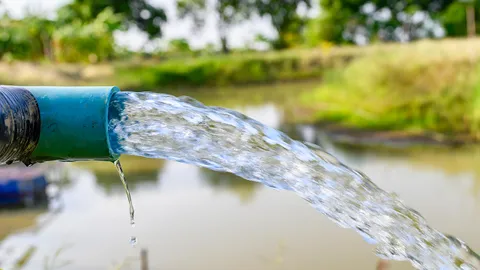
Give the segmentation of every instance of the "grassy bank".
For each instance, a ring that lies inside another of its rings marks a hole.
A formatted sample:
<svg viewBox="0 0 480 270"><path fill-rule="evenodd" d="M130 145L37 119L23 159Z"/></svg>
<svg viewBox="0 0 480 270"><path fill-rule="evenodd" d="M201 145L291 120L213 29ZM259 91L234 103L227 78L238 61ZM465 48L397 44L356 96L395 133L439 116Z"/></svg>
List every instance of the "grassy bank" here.
<svg viewBox="0 0 480 270"><path fill-rule="evenodd" d="M365 130L400 131L406 134L441 134L450 137L464 137L480 139L480 49L480 38L436 41L422 41L409 44L382 44L360 48L349 47L287 50L280 52L248 53L191 58L180 58L160 61L152 59L137 61L107 63L94 65L11 62L0 62L0 83L21 85L118 85L123 89L146 90L164 90L170 88L202 88L195 96L214 91L203 91L212 87L248 85L321 78L323 82L313 91L301 94L293 91L285 97L294 122L334 122L342 126ZM227 88L231 90L225 95L232 96L239 89L235 87ZM300 104L297 100L298 95L302 95ZM265 91L271 97L270 93L277 90Z"/></svg>
<svg viewBox="0 0 480 270"><path fill-rule="evenodd" d="M125 89L133 89L156 90L154 89L185 87L191 88L239 85L262 84L283 81L290 81L321 78L325 71L336 67L343 66L364 51L354 48L321 48L310 50L291 50L279 52L240 53L227 55L209 56L193 58L181 58L166 60L134 60L126 62L116 62L94 65L72 64L32 63L20 62L0 63L0 83L5 84L28 85L32 84L55 85L78 85L113 84Z"/></svg>
<svg viewBox="0 0 480 270"><path fill-rule="evenodd" d="M451 136L466 136L473 138L480 139L480 49L480 39L466 40L424 41L406 45L378 46L370 49L370 53L366 53L350 62L345 68L330 70L324 77L324 83L313 92L305 94L302 99L303 105L308 108L303 120L316 121L331 121L349 127L371 130L400 130L410 134L430 132Z"/></svg>

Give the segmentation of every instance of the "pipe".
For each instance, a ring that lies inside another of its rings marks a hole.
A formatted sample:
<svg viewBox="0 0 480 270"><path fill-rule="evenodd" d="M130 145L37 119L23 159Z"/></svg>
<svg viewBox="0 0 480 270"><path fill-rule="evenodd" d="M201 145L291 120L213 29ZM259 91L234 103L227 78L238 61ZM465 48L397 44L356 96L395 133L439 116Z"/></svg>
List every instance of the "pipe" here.
<svg viewBox="0 0 480 270"><path fill-rule="evenodd" d="M5 131L4 135L0 134L0 143L7 141L12 143L0 145L0 163L20 161L27 165L51 160L68 161L91 160L100 160L113 161L120 157L112 152L108 134L108 109L112 95L120 90L116 86L102 87L57 87L53 86L39 87L26 86L22 87L0 86L0 104L0 129ZM1 121L4 114L14 119L15 129L6 121ZM8 152L7 149L18 149L15 153ZM36 110L38 118L30 117ZM20 116L17 111L21 112L29 117ZM29 147L22 146L28 141ZM14 140L14 136L21 139ZM17 143L17 140L23 144Z"/></svg>
<svg viewBox="0 0 480 270"><path fill-rule="evenodd" d="M37 102L34 96L27 89L2 86L0 86L0 164L9 164L16 161L25 161L27 164L29 158L35 149L38 143L40 135L40 114Z"/></svg>

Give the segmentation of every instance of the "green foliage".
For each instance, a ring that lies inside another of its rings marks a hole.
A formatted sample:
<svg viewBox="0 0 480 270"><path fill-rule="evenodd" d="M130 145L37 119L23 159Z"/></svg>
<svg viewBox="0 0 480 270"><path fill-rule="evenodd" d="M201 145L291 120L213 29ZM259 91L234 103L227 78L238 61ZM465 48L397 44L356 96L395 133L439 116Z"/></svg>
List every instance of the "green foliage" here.
<svg viewBox="0 0 480 270"><path fill-rule="evenodd" d="M442 20L449 36L466 36L467 32L466 31L466 17L465 8L464 4L460 3L461 2L456 2L449 6L442 16Z"/></svg>
<svg viewBox="0 0 480 270"><path fill-rule="evenodd" d="M0 58L8 59L33 60L37 60L45 57L49 57L51 50L51 34L54 28L53 23L51 21L37 17L27 17L22 20L16 20L5 16L0 19Z"/></svg>
<svg viewBox="0 0 480 270"><path fill-rule="evenodd" d="M205 45L204 48L200 50L201 54L204 55L211 55L215 54L216 51L215 46L215 45L211 43L209 43Z"/></svg>
<svg viewBox="0 0 480 270"><path fill-rule="evenodd" d="M223 52L229 52L228 44L226 36L229 27L234 24L250 18L255 13L261 16L269 18L277 32L278 36L275 40L265 40L275 49L291 48L303 43L303 38L301 34L306 23L306 19L299 16L296 9L302 4L309 8L311 5L311 0L275 1L253 0L216 0L213 10L219 18L218 25ZM206 15L209 11L209 6L206 0L179 0L177 3L177 9L181 19L190 16L193 18L196 28L201 28L205 23Z"/></svg>
<svg viewBox="0 0 480 270"><path fill-rule="evenodd" d="M177 10L179 18L185 18L191 16L194 21L194 25L197 29L203 27L204 23L205 24L207 4L205 0L177 0Z"/></svg>
<svg viewBox="0 0 480 270"><path fill-rule="evenodd" d="M466 8L465 4L457 1L450 5L442 15L441 20L446 30L448 36L456 37L461 36L467 36L466 15ZM473 1L475 8L476 30L477 33L480 33L480 1L476 0L477 1Z"/></svg>
<svg viewBox="0 0 480 270"><path fill-rule="evenodd" d="M8 61L17 59L22 60L38 60L47 59L62 62L95 62L110 59L114 56L114 45L113 32L122 26L123 17L110 8L106 8L97 14L93 11L93 7L86 4L72 5L59 9L57 21L51 21L40 17L30 16L20 20L15 20L5 16L0 19L0 57Z"/></svg>
<svg viewBox="0 0 480 270"><path fill-rule="evenodd" d="M408 41L434 36L434 29L430 25L437 19L442 18L441 15L452 5L456 5L456 0L418 0L414 1L406 0L397 1L381 0L375 0L366 2L354 0L320 0L320 4L322 12L321 18L318 22L323 31L318 31L319 35L318 39L324 39L338 43L341 43L346 41L353 42L355 35L361 34L371 41L375 40L392 41L397 41L401 38L395 33L401 30ZM421 20L417 20L413 19L413 15L421 11L425 17Z"/></svg>
<svg viewBox="0 0 480 270"><path fill-rule="evenodd" d="M332 6L327 12L323 12L316 18L309 20L306 28L305 35L305 41L308 46L317 46L320 42L325 41L333 42L337 44L341 44L347 42L343 37L344 25L341 23L348 21L351 16L351 12L342 9L341 6Z"/></svg>
<svg viewBox="0 0 480 270"><path fill-rule="evenodd" d="M321 27L320 18L313 18L315 19L311 19L307 22L306 27L304 34L305 44L310 47L314 47L318 45L323 40L322 35L322 31Z"/></svg>
<svg viewBox="0 0 480 270"><path fill-rule="evenodd" d="M182 38L183 39L176 39L170 40L168 47L168 51L171 52L181 52L179 53L191 52L190 46L187 40Z"/></svg>
<svg viewBox="0 0 480 270"><path fill-rule="evenodd" d="M276 53L233 53L228 55L199 57L194 59L174 59L161 63L143 64L134 66L130 65L118 65L115 72L117 79L116 83L124 85L128 88L155 89L162 87L188 87L217 86L267 83L279 81L298 80L313 78L320 78L324 71L349 60L352 56L351 52L326 55L316 51L309 51L294 50Z"/></svg>
<svg viewBox="0 0 480 270"><path fill-rule="evenodd" d="M85 22L92 21L107 8L109 8L117 15L122 16L124 29L132 23L151 37L160 37L162 34L161 25L167 21L166 15L163 9L155 7L144 0L124 0L120 1L116 0L74 0L74 1L58 10L58 20L61 25L68 24L78 20Z"/></svg>
<svg viewBox="0 0 480 270"><path fill-rule="evenodd" d="M65 62L76 62L80 61L87 62L95 62L105 60L113 57L114 53L114 45L113 32L120 27L122 17L114 13L112 9L107 8L95 17L94 21L86 22L79 20L75 20L61 27L54 32L53 37L55 49L55 60Z"/></svg>
<svg viewBox="0 0 480 270"><path fill-rule="evenodd" d="M307 21L306 19L299 16L296 9L302 4L310 8L312 1L310 0L291 0L273 1L255 0L255 9L261 16L265 16L269 18L278 35L277 39L272 43L272 47L276 49L282 49L294 47L294 45L301 43L302 38L301 33Z"/></svg>

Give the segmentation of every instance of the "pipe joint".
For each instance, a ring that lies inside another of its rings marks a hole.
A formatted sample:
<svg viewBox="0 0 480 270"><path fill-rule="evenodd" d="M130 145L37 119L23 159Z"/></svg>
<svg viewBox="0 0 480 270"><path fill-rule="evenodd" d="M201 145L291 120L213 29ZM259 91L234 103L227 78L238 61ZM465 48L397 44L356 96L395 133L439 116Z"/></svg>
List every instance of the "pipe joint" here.
<svg viewBox="0 0 480 270"><path fill-rule="evenodd" d="M31 92L23 88L0 86L0 164L5 163L9 164L17 161L21 161L28 165L32 164L30 157L37 146L39 140L41 124L40 113L37 101Z"/></svg>

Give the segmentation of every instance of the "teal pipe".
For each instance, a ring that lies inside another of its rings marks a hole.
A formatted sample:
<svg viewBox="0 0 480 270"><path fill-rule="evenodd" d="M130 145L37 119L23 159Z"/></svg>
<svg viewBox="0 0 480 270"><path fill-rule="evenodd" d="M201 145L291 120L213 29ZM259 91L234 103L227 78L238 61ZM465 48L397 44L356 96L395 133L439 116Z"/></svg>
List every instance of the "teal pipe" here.
<svg viewBox="0 0 480 270"><path fill-rule="evenodd" d="M55 87L51 86L41 87L37 87L25 86L24 88L31 92L37 101L40 113L41 128L38 145L30 157L31 162L36 162L52 160L70 161L87 160L102 160L113 161L118 159L118 155L114 154L111 150L108 133L108 109L112 95L120 90L116 86L100 87Z"/></svg>
<svg viewBox="0 0 480 270"><path fill-rule="evenodd" d="M120 90L114 86L85 87L27 86L18 87L10 86L0 86L0 163L8 163L19 161L29 164L53 160L66 161L96 160L113 161L119 158L111 149L108 133L108 116L110 101L113 95Z"/></svg>

